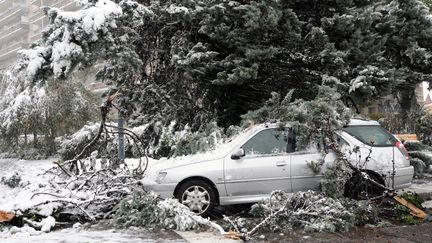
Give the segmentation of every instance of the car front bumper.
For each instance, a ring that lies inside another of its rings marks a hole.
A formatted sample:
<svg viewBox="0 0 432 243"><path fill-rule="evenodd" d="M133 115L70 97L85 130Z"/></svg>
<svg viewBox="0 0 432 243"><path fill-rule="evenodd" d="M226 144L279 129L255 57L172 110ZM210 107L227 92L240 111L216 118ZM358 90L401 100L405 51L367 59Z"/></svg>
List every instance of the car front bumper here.
<svg viewBox="0 0 432 243"><path fill-rule="evenodd" d="M174 195L174 191L177 184L174 183L170 184L159 184L155 183L153 184L144 184L144 188L149 191L152 191L159 195L160 197L165 198L172 198Z"/></svg>

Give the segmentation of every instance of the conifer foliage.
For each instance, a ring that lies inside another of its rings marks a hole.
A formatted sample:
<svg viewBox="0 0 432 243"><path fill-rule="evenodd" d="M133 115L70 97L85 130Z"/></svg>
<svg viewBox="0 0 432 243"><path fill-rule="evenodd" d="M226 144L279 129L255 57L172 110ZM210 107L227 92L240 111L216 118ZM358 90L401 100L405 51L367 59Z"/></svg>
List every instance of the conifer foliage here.
<svg viewBox="0 0 432 243"><path fill-rule="evenodd" d="M415 84L430 79L430 63L432 36L432 23L426 6L418 0L398 1L313 1L227 1L223 0L203 1L187 0L171 1L93 0L79 1L83 10L68 12L53 8L45 9L51 23L43 34L42 40L20 54L16 69L24 83L23 87L43 82L49 77L55 77L58 83L75 70L85 68L96 63L103 63L97 77L120 91L120 102L132 125L149 124L145 136L150 137L160 136L159 125L168 126L172 121L176 121L176 130L181 130L187 125L194 131L204 128L209 121L216 121L220 126L227 127L240 122L240 115L260 107L275 92L284 93L293 88L297 89L296 96L308 99L315 97L319 86L325 85L337 88L343 99L350 97L365 100L400 91L402 106L408 110Z"/></svg>

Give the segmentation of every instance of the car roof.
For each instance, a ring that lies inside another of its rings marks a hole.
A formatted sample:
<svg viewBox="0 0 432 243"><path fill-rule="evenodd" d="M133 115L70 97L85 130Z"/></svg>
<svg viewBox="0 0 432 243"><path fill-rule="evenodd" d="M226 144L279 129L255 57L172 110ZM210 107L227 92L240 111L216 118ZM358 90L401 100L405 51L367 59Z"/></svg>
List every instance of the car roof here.
<svg viewBox="0 0 432 243"><path fill-rule="evenodd" d="M377 121L358 118L352 118L348 124L348 126L373 126L380 125ZM262 124L253 125L248 129L259 130L263 128L277 128L281 126L281 123L264 123ZM288 123L282 124L286 127L290 127L292 126Z"/></svg>
<svg viewBox="0 0 432 243"><path fill-rule="evenodd" d="M356 119L351 119L348 125L349 126L365 126L370 125L368 126L375 125L380 125L377 121L371 120L362 119L354 118Z"/></svg>

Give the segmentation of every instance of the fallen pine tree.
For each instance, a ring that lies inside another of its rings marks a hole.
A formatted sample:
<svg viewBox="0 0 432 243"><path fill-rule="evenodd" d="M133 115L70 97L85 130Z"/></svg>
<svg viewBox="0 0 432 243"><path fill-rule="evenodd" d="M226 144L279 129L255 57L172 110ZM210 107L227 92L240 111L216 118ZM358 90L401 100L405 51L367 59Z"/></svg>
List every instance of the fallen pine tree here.
<svg viewBox="0 0 432 243"><path fill-rule="evenodd" d="M279 191L274 191L268 200L253 206L251 212L254 217L245 219L224 217L229 224L222 227L218 224L194 214L186 206L181 204L175 199L161 199L155 194L146 191L141 182L148 164L147 156L139 156L138 163L131 165L110 163L104 167L94 165L96 157L89 148L105 135L118 133L115 129L121 129L106 123L106 116L115 96L111 96L101 108L102 120L96 134L72 159L65 161L57 161L54 167L46 171L45 175L48 179L44 185L31 196L33 203L12 212L20 225L27 225L38 230L49 231L61 220L71 224L78 221L96 222L101 219L110 219L114 225L126 227L131 225L145 227L187 230L202 228L214 228L220 233L246 240L250 239L258 232L263 230L274 231L286 231L293 228L302 228L308 231L345 231L357 225L376 222L375 209L371 200L357 202L343 197L348 180L354 175L360 180L373 186L379 193L374 199L380 199L393 194L392 190L384 186L359 168L355 167L338 147L333 135L335 131L349 120L348 112L337 100L331 89L323 88L322 94L313 101L296 101L291 103L288 96L281 102L272 102L277 105L264 114L277 115L287 115L279 121L294 122L294 128L300 131L299 146L307 144L306 140L324 143L322 147L335 152L336 158L331 167L327 168L326 183L322 193L312 192L298 192L290 194ZM124 134L134 139L139 151L140 138L130 130L122 129ZM234 230L235 234L228 234L227 230ZM94 163L88 167L86 163ZM145 150L140 151L145 155ZM314 166L316 170L321 168Z"/></svg>

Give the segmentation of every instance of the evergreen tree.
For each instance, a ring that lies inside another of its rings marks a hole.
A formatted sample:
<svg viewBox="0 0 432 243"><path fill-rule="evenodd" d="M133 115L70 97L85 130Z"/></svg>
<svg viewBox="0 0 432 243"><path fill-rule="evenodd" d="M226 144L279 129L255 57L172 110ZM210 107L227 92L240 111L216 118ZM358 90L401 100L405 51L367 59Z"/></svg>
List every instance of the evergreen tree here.
<svg viewBox="0 0 432 243"><path fill-rule="evenodd" d="M340 1L336 0L253 1L195 0L168 1L94 0L80 2L83 9L76 12L66 12L56 9L46 9L51 23L43 35L42 40L28 50L21 52L16 70L20 72L19 77L25 81L22 89L53 77L60 83L76 69L85 68L97 63L104 63L98 74L99 78L119 91L119 102L127 114L130 125L149 124L145 135L148 139L159 137L163 128L175 120L176 130L183 129L187 124L194 131L202 129L212 120L224 127L240 122L240 115L260 107L275 92L284 93L295 87L297 98L311 99L315 97L321 84L339 89L342 100L351 96L359 100L375 99L396 91L400 91L402 104L406 104L416 84L430 78L430 63L431 23L427 7L418 0L373 1L363 0Z"/></svg>

